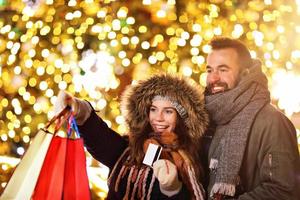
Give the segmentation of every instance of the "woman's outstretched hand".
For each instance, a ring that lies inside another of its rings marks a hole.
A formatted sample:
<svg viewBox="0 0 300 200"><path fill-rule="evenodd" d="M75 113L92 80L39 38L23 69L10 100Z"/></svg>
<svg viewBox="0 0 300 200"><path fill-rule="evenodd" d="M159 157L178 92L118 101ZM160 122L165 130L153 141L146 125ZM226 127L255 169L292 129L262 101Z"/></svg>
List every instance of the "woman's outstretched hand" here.
<svg viewBox="0 0 300 200"><path fill-rule="evenodd" d="M170 161L165 159L161 159L156 161L153 163L153 169L155 177L157 178L160 184L160 189L162 193L168 196L172 196L176 194L181 190L182 184L179 180L178 178L178 174L176 166Z"/></svg>
<svg viewBox="0 0 300 200"><path fill-rule="evenodd" d="M57 115L67 106L70 106L75 116L78 110L78 106L76 101L72 95L63 90L60 90L57 97L56 101L54 105L54 114Z"/></svg>

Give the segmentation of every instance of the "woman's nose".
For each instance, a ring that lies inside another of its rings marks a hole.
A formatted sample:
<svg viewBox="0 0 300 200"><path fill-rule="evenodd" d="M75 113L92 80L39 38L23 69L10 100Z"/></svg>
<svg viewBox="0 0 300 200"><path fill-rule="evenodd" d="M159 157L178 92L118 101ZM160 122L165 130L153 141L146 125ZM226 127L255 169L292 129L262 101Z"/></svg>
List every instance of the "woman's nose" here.
<svg viewBox="0 0 300 200"><path fill-rule="evenodd" d="M162 112L158 112L156 116L156 120L159 121L163 121L164 117L163 118L163 113Z"/></svg>

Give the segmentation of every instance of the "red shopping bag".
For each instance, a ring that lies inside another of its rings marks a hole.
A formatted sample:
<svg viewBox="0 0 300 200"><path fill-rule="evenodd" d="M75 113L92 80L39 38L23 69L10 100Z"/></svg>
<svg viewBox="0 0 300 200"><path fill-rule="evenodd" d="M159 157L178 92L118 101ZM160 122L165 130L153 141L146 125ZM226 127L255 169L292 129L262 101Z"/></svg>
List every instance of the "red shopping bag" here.
<svg viewBox="0 0 300 200"><path fill-rule="evenodd" d="M74 139L76 140L69 139L68 141L67 150L67 154L66 161L64 178L63 199L66 200L83 200L90 199L90 195L89 186L86 169L86 160L83 145L83 140L81 139Z"/></svg>
<svg viewBox="0 0 300 200"><path fill-rule="evenodd" d="M29 147L16 168L13 174L5 188L5 189L0 198L2 200L12 200L10 199L19 200L30 200L33 193L41 171L42 167L50 145L53 137L53 134L48 130L53 123L59 121L56 124L54 132L55 132L59 129L61 125L60 120L65 114L69 112L67 108L63 110L58 115L54 117L48 122L44 128L38 131L38 132L32 141Z"/></svg>
<svg viewBox="0 0 300 200"><path fill-rule="evenodd" d="M83 141L80 137L76 122L72 115L69 120L69 128L68 135L71 136L71 130L73 130L75 134L75 139L68 139L67 148L67 152L65 168L64 180L63 199L66 200L87 200L91 198L90 193L87 173L86 168L86 159L84 149Z"/></svg>
<svg viewBox="0 0 300 200"><path fill-rule="evenodd" d="M45 159L32 197L33 200L60 200L62 197L63 186L65 166L66 154L67 142L67 138L63 138L58 136L54 136L51 142Z"/></svg>
<svg viewBox="0 0 300 200"><path fill-rule="evenodd" d="M84 150L83 145L83 140L80 138L76 122L72 114L68 121L68 138L63 138L56 136L53 138L46 156L34 193L32 197L33 200L59 200L63 199L68 200L90 200L90 193L87 174L86 167L86 162ZM75 137L71 138L72 133L74 133Z"/></svg>

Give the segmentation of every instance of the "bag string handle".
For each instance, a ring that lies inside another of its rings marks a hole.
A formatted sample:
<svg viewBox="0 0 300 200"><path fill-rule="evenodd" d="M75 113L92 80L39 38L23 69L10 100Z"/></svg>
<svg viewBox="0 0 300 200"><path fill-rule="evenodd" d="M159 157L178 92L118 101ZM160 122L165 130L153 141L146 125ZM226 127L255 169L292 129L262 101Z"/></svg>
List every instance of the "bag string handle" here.
<svg viewBox="0 0 300 200"><path fill-rule="evenodd" d="M68 124L67 131L68 137L72 137L71 136L73 130L75 134L75 138L80 138L80 135L78 127L73 113L71 113L70 117L69 115Z"/></svg>
<svg viewBox="0 0 300 200"><path fill-rule="evenodd" d="M66 120L71 114L71 108L70 106L66 106L60 113L56 115L46 124L44 129L47 130L48 130L49 126L50 127L55 121L56 123L54 130L54 135L56 134Z"/></svg>

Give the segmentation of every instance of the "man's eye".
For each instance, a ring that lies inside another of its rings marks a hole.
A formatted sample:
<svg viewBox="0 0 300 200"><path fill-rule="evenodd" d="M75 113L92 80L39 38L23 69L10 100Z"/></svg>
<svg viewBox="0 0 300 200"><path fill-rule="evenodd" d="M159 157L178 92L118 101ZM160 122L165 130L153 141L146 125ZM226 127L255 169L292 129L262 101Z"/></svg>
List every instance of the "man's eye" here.
<svg viewBox="0 0 300 200"><path fill-rule="evenodd" d="M206 71L207 73L211 73L213 71L211 69L207 69Z"/></svg>
<svg viewBox="0 0 300 200"><path fill-rule="evenodd" d="M221 72L227 72L229 70L225 69L220 69Z"/></svg>

